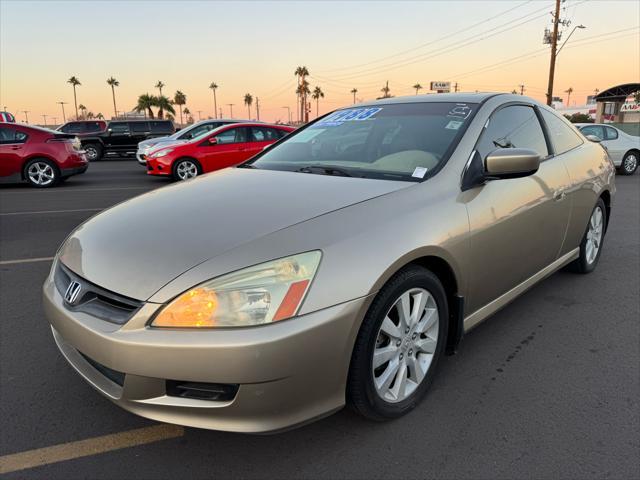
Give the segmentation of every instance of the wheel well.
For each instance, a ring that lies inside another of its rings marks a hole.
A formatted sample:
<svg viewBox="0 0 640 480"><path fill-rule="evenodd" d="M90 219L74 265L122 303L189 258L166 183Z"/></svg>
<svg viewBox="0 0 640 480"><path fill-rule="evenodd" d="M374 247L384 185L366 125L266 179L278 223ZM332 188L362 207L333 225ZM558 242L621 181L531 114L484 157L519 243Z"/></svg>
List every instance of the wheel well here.
<svg viewBox="0 0 640 480"><path fill-rule="evenodd" d="M463 334L464 298L458 295L458 283L454 272L448 262L440 257L434 256L425 256L413 260L410 264L418 265L427 269L437 276L444 288L446 294L449 312L449 325L447 343L447 353L451 354L455 352Z"/></svg>
<svg viewBox="0 0 640 480"><path fill-rule="evenodd" d="M44 156L33 156L28 158L23 162L21 170L21 176L22 180L26 180L26 170L27 164L33 160L46 160L51 163L53 168L55 169L58 176L60 177L61 173L60 169L54 159Z"/></svg>
<svg viewBox="0 0 640 480"><path fill-rule="evenodd" d="M610 220L611 206L611 195L609 191L605 190L601 193L600 197L603 201L605 205L606 213L606 218L605 233L608 226Z"/></svg>

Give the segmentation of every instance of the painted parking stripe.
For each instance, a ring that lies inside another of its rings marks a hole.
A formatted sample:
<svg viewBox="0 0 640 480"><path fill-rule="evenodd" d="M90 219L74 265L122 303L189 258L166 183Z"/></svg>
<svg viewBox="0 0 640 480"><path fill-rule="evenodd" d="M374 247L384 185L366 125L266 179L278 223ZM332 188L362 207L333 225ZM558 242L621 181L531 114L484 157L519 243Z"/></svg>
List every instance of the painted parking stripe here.
<svg viewBox="0 0 640 480"><path fill-rule="evenodd" d="M104 453L116 450L138 446L184 436L184 427L174 425L162 424L153 426L72 442L7 455L0 457L0 474L8 473L70 460Z"/></svg>
<svg viewBox="0 0 640 480"><path fill-rule="evenodd" d="M6 260L0 261L0 265L8 265L28 263L43 262L53 261L54 257L39 257L37 258L18 259L14 260Z"/></svg>
<svg viewBox="0 0 640 480"><path fill-rule="evenodd" d="M29 215L49 214L66 213L71 213L84 212L99 211L103 210L108 207L104 207L100 208L90 208L80 209L58 210L32 211L20 212L14 212L0 213L0 216L6 216Z"/></svg>

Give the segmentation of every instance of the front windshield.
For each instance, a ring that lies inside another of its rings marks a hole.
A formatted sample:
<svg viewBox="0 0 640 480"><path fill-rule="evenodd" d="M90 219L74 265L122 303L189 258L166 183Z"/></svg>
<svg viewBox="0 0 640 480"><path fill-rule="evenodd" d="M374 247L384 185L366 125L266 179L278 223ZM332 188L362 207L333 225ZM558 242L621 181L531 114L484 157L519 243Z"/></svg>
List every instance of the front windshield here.
<svg viewBox="0 0 640 480"><path fill-rule="evenodd" d="M448 158L457 144L476 110L476 104L444 102L426 102L422 103L395 104L339 110L292 134L286 140L263 153L251 164L253 168L295 171L310 173L396 180L421 181L439 168Z"/></svg>

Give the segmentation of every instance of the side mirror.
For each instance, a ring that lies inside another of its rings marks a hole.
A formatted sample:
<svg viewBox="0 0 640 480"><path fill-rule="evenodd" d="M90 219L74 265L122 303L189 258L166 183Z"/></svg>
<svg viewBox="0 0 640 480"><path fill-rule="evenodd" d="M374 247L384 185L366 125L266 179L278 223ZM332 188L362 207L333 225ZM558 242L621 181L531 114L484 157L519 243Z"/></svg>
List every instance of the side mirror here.
<svg viewBox="0 0 640 480"><path fill-rule="evenodd" d="M588 140L595 143L599 143L603 141L602 140L601 138L597 136L592 134L589 134L585 136Z"/></svg>
<svg viewBox="0 0 640 480"><path fill-rule="evenodd" d="M214 137L210 137L208 141L210 145L216 145L218 142L216 138Z"/></svg>
<svg viewBox="0 0 640 480"><path fill-rule="evenodd" d="M532 149L508 148L506 149L499 149L492 152L485 158L484 167L486 179L516 178L528 176L533 174L539 169L540 161L540 155Z"/></svg>

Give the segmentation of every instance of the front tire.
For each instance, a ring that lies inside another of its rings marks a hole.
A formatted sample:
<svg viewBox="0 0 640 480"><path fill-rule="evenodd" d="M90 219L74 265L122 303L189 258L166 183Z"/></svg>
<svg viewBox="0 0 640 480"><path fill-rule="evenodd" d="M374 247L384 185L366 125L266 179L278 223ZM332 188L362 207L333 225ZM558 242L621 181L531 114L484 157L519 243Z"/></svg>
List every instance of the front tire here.
<svg viewBox="0 0 640 480"><path fill-rule="evenodd" d="M85 154L88 161L97 161L101 159L103 155L103 148L101 144L95 143L91 143L84 146Z"/></svg>
<svg viewBox="0 0 640 480"><path fill-rule="evenodd" d="M448 327L448 309L445 291L439 279L428 270L418 266L409 266L394 275L380 291L370 307L360 328L352 356L347 387L347 396L350 403L357 412L367 418L380 421L400 417L414 408L426 393L432 381L446 343Z"/></svg>
<svg viewBox="0 0 640 480"><path fill-rule="evenodd" d="M193 159L185 158L186 159L181 159L174 163L172 171L173 178L178 181L182 181L187 180L194 178L202 173L202 169L197 161Z"/></svg>
<svg viewBox="0 0 640 480"><path fill-rule="evenodd" d="M56 165L47 159L32 159L24 166L23 176L31 186L38 188L47 188L52 187L59 183L60 179L60 174Z"/></svg>
<svg viewBox="0 0 640 480"><path fill-rule="evenodd" d="M579 257L569 265L570 269L575 272L584 274L592 272L596 267L601 254L607 222L607 212L605 204L601 197L599 198L591 214L584 236L580 245L580 250Z"/></svg>
<svg viewBox="0 0 640 480"><path fill-rule="evenodd" d="M623 158L622 163L618 169L619 173L626 175L633 175L637 169L640 161L640 152L636 151L630 151L625 154Z"/></svg>

